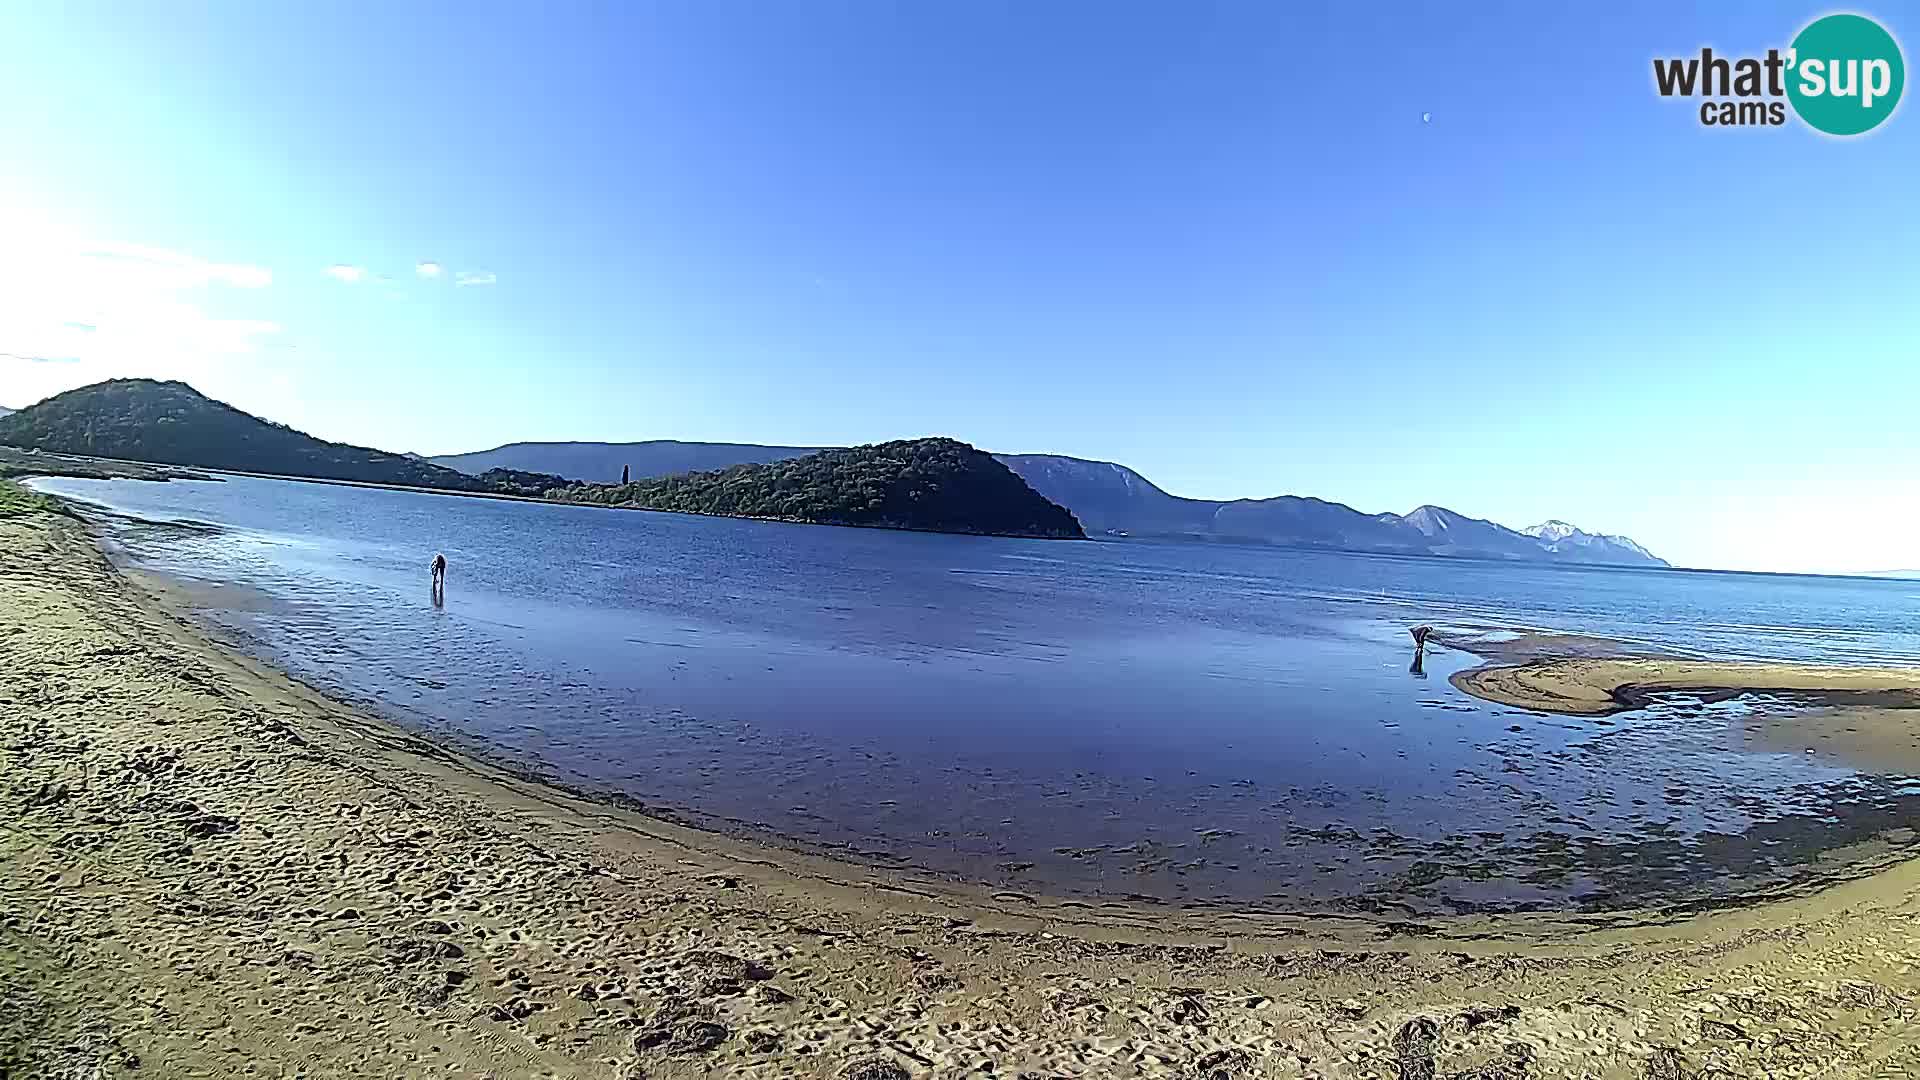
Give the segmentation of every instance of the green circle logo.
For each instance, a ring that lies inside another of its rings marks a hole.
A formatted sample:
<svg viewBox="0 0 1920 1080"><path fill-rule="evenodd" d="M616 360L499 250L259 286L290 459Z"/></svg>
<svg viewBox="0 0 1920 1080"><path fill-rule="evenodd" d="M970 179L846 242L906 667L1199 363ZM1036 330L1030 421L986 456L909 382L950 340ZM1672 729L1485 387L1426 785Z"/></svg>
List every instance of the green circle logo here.
<svg viewBox="0 0 1920 1080"><path fill-rule="evenodd" d="M1812 22L1795 37L1789 55L1788 97L1796 113L1815 130L1838 136L1858 135L1876 127L1895 111L1904 87L1904 60L1897 42L1879 23L1858 14L1833 14Z"/></svg>

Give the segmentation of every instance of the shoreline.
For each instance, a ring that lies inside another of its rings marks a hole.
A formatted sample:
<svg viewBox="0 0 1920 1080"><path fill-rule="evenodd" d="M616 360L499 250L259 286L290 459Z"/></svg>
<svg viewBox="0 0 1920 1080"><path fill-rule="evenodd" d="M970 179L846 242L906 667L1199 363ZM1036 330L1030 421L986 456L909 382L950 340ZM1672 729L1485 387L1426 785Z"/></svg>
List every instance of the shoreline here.
<svg viewBox="0 0 1920 1080"><path fill-rule="evenodd" d="M112 566L76 521L31 513L0 522L0 707L17 717L0 751L11 780L0 838L0 910L31 913L0 924L26 970L3 972L47 1032L95 1034L48 1049L0 1019L0 1054L80 1053L111 1076L135 1056L160 1073L234 1074L257 1061L298 1062L323 1074L423 1073L450 1064L512 1076L559 1070L618 1076L1017 1076L1372 1076L1422 1067L1485 1076L1643 1076L1659 1062L1730 1068L1834 1060L1826 1043L1709 1037L1704 1004L1751 1035L1809 1007L1848 1029L1860 1067L1911 1060L1886 1030L1914 1016L1899 983L1920 955L1920 865L1910 862L1800 896L1706 913L1469 917L1433 922L1269 916L989 895L978 888L777 849L648 817L510 774L338 703L258 662L223 649ZM1705 980L1716 998L1753 1002L1750 1015L1689 990ZM1788 957L1773 943L1786 932L1801 943Z"/></svg>
<svg viewBox="0 0 1920 1080"><path fill-rule="evenodd" d="M1463 938L1486 938L1489 930L1522 941L1536 928L1549 936L1570 928L1628 928L1671 923L1675 915L1757 907L1814 894L1906 861L1904 855L1873 863L1860 870L1779 887L1637 908L1521 910L1451 915L1353 911L1256 909L1213 898L1185 902L1101 894L1024 893L918 866L868 861L826 845L804 846L801 842L742 822L696 815L610 789L566 782L478 743L468 746L440 742L362 704L338 696L212 638L191 616L196 594L191 583L121 565L105 551L91 526L75 521L113 577L139 591L145 612L170 620L186 640L264 682L277 681L414 747L421 756L456 759L477 775L532 787L581 805L686 834L675 839L692 847L726 848L728 856L763 864L771 857L789 857L818 865L805 876L885 889L904 877L913 891L940 893L946 902L982 910L1092 912L1147 926L1168 918L1223 916L1241 925L1273 920L1289 938L1311 929L1350 928L1377 940L1405 931L1423 939L1446 939L1456 923ZM1486 657L1504 655L1526 659L1493 660L1455 672L1448 681L1467 694L1493 703L1576 716L1603 716L1645 707L1668 693L1696 694L1714 700L1773 689L1818 695L1835 708L1920 709L1920 668L1849 667L1764 661L1690 661L1625 651L1621 642L1578 635L1529 633L1481 652L1467 643L1434 639L1437 645ZM376 487L384 485L221 471L225 475ZM521 497L394 487L429 494L475 494L493 499ZM1007 900L1017 908L996 907L991 900ZM1517 676L1524 691L1506 689ZM1607 704L1589 697L1604 692Z"/></svg>
<svg viewBox="0 0 1920 1080"><path fill-rule="evenodd" d="M1027 877L1014 880L874 850L858 837L833 842L797 836L761 822L710 813L629 793L614 783L561 778L543 760L482 739L463 736L455 726L424 731L378 701L342 686L335 691L313 684L223 640L193 610L200 602L262 610L271 600L224 589L219 583L146 572L109 550L107 557L121 575L135 579L191 633L235 657L249 661L262 677L287 679L347 710L516 779L583 801L740 846L750 853L820 860L825 878L841 873L904 877L920 890L938 892L953 904L1010 903L1059 912L1083 925L1105 915L1136 925L1181 918L1231 919L1244 928L1266 922L1354 939L1402 933L1435 940L1495 932L1524 936L1576 927L1650 925L1708 911L1749 907L1816 893L1834 884L1868 877L1911 856L1902 846L1881 843L1885 834L1847 825L1844 838L1775 834L1763 844L1786 854L1791 869L1775 874L1730 855L1700 881L1626 884L1626 867L1589 853L1588 862L1559 865L1546 856L1540 865L1612 880L1610 893L1591 899L1477 901L1453 894L1364 892L1303 894L1152 896L1123 883L1070 885ZM1612 653L1627 647L1621 642L1563 634L1533 634L1495 646L1524 656L1546 649ZM1915 740L1915 772L1920 774L1920 740ZM1444 840L1430 843L1437 859Z"/></svg>
<svg viewBox="0 0 1920 1080"><path fill-rule="evenodd" d="M176 480L215 481L228 476L413 493L425 495L484 499L590 509L655 513L796 525L992 538L1075 541L1091 540L1083 531L1081 536L932 529L901 526L673 510L633 505L554 499L530 495L255 472L241 470L169 465L128 460L41 452L31 457L17 448L0 446L0 480L69 477L84 479L117 479L165 482ZM61 463L62 467L44 468L49 462Z"/></svg>

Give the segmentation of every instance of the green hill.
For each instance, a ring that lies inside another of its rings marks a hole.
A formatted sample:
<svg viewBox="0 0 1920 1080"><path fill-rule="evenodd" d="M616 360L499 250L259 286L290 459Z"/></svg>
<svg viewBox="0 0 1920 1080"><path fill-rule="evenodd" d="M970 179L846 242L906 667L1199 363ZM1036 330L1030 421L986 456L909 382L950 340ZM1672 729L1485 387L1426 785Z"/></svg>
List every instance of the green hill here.
<svg viewBox="0 0 1920 1080"><path fill-rule="evenodd" d="M786 461L651 479L628 485L580 484L552 474L497 468L472 476L414 456L327 442L212 400L183 383L134 379L103 382L55 396L0 420L0 445L63 454L292 477L534 497L567 502L815 523L996 535L1079 538L1084 535L1072 514L1044 498L993 457L952 439L924 439L826 451Z"/></svg>
<svg viewBox="0 0 1920 1080"><path fill-rule="evenodd" d="M741 465L722 470L652 478L625 485L576 485L551 493L553 497L585 503L804 522L932 531L1056 538L1085 537L1073 514L1042 497L993 456L948 438L926 438L831 450L771 463Z"/></svg>
<svg viewBox="0 0 1920 1080"><path fill-rule="evenodd" d="M536 494L567 482L561 477L497 470L474 477L405 455L320 440L280 424L269 422L204 396L184 383L129 379L108 381L70 391L0 418L0 444L58 453L277 475L486 493Z"/></svg>

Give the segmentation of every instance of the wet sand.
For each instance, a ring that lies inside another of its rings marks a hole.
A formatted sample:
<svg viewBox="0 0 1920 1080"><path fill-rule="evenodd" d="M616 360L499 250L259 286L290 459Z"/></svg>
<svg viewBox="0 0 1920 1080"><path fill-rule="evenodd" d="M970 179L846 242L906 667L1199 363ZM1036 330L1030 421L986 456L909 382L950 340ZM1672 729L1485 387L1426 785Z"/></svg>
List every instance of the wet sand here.
<svg viewBox="0 0 1920 1080"><path fill-rule="evenodd" d="M1761 750L1815 754L1869 772L1920 776L1920 668L1852 667L1778 663L1753 663L1587 655L1543 655L1552 645L1531 649L1523 642L1519 655L1540 657L1519 663L1497 663L1458 672L1450 680L1460 690L1489 701L1525 709L1579 716L1603 716L1644 707L1668 695L1683 694L1707 701L1760 696L1782 708L1757 711L1743 721L1747 744Z"/></svg>
<svg viewBox="0 0 1920 1080"><path fill-rule="evenodd" d="M160 597L113 569L76 521L30 510L0 522L0 1075L750 1077L1520 1077L1891 1076L1920 1072L1920 863L1789 900L1694 915L1661 912L1384 922L1211 914L988 893L904 873L870 870L728 840L541 786L430 744L211 644Z"/></svg>
<svg viewBox="0 0 1920 1080"><path fill-rule="evenodd" d="M1860 708L1833 708L1798 716L1761 717L1750 719L1745 726L1750 744L1758 749L1816 754L1865 771L1920 775L1920 714L1907 709Z"/></svg>
<svg viewBox="0 0 1920 1080"><path fill-rule="evenodd" d="M1781 663L1757 663L1617 657L1613 658L1551 658L1515 665L1495 665L1456 672L1451 681L1461 690L1490 701L1526 709L1572 715L1600 716L1643 707L1662 694L1688 693L1710 701L1763 691L1836 707L1869 708L1893 713L1920 709L1920 668L1852 667ZM1909 715L1920 722L1920 711Z"/></svg>

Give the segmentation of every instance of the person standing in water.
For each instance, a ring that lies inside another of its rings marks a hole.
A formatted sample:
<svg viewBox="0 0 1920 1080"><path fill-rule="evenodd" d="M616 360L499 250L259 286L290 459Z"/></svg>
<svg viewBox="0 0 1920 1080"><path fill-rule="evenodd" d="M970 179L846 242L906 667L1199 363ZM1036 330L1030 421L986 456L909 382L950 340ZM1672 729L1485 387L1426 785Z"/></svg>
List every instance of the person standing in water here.
<svg viewBox="0 0 1920 1080"><path fill-rule="evenodd" d="M446 575L447 563L444 554L436 553L431 564L432 582L436 589L443 589Z"/></svg>

